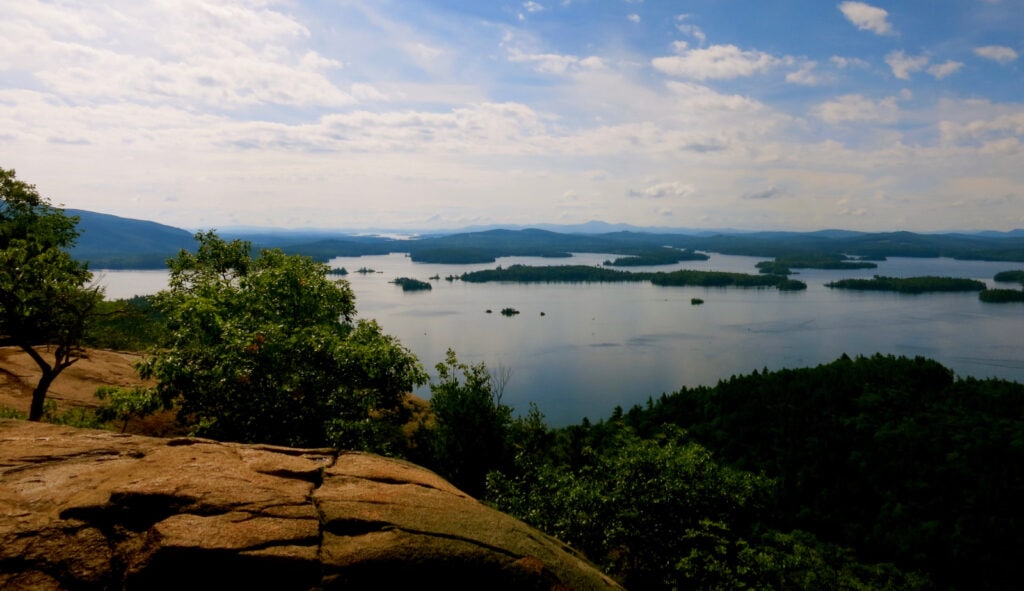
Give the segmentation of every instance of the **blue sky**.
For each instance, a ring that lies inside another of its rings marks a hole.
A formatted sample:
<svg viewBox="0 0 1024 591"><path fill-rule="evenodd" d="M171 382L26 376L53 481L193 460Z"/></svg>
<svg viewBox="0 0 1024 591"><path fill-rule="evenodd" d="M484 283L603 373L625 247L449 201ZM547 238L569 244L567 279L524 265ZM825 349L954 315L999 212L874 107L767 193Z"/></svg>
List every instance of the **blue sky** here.
<svg viewBox="0 0 1024 591"><path fill-rule="evenodd" d="M0 0L0 166L12 169L57 204L195 228L250 226L342 228L443 229L475 224L575 223L596 220L651 226L754 229L965 230L1024 228L1024 0L946 0L883 2L800 0L538 0L523 2L451 0L108 0Z"/></svg>

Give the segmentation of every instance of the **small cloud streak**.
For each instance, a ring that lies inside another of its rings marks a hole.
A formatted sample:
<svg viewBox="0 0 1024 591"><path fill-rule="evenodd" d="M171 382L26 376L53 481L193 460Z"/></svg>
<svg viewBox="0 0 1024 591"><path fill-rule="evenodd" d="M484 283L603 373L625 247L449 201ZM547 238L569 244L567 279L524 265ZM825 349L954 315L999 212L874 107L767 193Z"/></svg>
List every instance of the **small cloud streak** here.
<svg viewBox="0 0 1024 591"><path fill-rule="evenodd" d="M677 22L676 27L680 32L696 39L702 44L706 42L706 36L702 29L695 25L685 22L691 15L683 14L676 17Z"/></svg>
<svg viewBox="0 0 1024 591"><path fill-rule="evenodd" d="M742 50L736 46L731 45L714 45L707 48L690 50L681 55L655 58L651 63L654 68L668 75L699 80L714 79L730 79L755 75L783 64L787 61L763 52L751 50Z"/></svg>
<svg viewBox="0 0 1024 591"><path fill-rule="evenodd" d="M659 183L650 185L643 189L639 190L634 189L629 191L629 196L637 198L650 198L657 199L677 197L685 197L694 194L697 190L691 185L682 183L678 181Z"/></svg>
<svg viewBox="0 0 1024 591"><path fill-rule="evenodd" d="M964 63L950 60L942 64L936 64L928 68L927 72L937 79L942 79L948 77L962 68Z"/></svg>
<svg viewBox="0 0 1024 591"><path fill-rule="evenodd" d="M1012 48L1004 46L991 45L978 47L974 48L974 53L980 57L995 61L1001 64L1005 64L1014 61L1018 58L1018 53Z"/></svg>
<svg viewBox="0 0 1024 591"><path fill-rule="evenodd" d="M899 111L895 96L876 101L859 94L851 94L839 97L835 100L823 103L814 109L812 113L825 122L833 125L852 122L867 122L894 123L898 118Z"/></svg>
<svg viewBox="0 0 1024 591"><path fill-rule="evenodd" d="M907 56L904 51L898 50L890 53L886 56L885 61L890 67L895 77L902 80L909 80L912 72L921 70L928 64L929 60L928 56L924 55L916 56Z"/></svg>
<svg viewBox="0 0 1024 591"><path fill-rule="evenodd" d="M840 56L833 56L829 59L835 66L841 69L845 69L854 67L859 68L866 68L870 65L865 60L858 58L852 58Z"/></svg>

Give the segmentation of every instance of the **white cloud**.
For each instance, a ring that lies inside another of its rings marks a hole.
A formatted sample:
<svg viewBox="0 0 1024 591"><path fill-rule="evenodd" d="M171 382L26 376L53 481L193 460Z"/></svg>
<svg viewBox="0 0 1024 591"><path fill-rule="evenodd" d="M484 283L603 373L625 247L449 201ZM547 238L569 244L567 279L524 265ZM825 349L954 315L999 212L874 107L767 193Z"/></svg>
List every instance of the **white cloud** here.
<svg viewBox="0 0 1024 591"><path fill-rule="evenodd" d="M641 19L641 17L637 14L633 13L628 15L627 18L630 22L635 23L640 23Z"/></svg>
<svg viewBox="0 0 1024 591"><path fill-rule="evenodd" d="M698 40L702 44L706 42L706 36L702 29L695 25L684 22L691 17L687 14L682 14L677 16L676 17L676 26L677 30Z"/></svg>
<svg viewBox="0 0 1024 591"><path fill-rule="evenodd" d="M833 56L829 59L837 68L844 69L853 67L860 68L866 68L870 65L865 60L858 58L851 58L840 56Z"/></svg>
<svg viewBox="0 0 1024 591"><path fill-rule="evenodd" d="M817 63L813 61L809 61L802 64L799 69L786 75L785 80L790 83L808 86L814 86L822 83L822 78L814 72Z"/></svg>
<svg viewBox="0 0 1024 591"><path fill-rule="evenodd" d="M962 123L949 120L941 121L938 126L944 142L951 143L962 143L983 144L1004 143L1006 139L1019 140L1024 140L1024 110L1009 111L1001 113L988 113L994 110L990 103L984 101L980 104L975 106L976 111L971 119ZM969 110L973 105L966 105Z"/></svg>
<svg viewBox="0 0 1024 591"><path fill-rule="evenodd" d="M652 66L661 72L674 76L699 80L714 79L729 79L761 73L786 62L762 51L742 50L733 45L714 45L707 48L690 50L678 56L660 57L652 60Z"/></svg>
<svg viewBox="0 0 1024 591"><path fill-rule="evenodd" d="M888 11L862 2L847 1L839 4L839 8L845 17L860 30L867 30L879 35L894 35L895 31L888 21Z"/></svg>
<svg viewBox="0 0 1024 591"><path fill-rule="evenodd" d="M1018 59L1018 53L1010 47L994 45L977 47L974 49L974 53L980 57L995 61L1002 64L1005 64Z"/></svg>
<svg viewBox="0 0 1024 591"><path fill-rule="evenodd" d="M589 56L585 58L579 58L578 56L552 53L544 54L527 54L518 49L514 48L508 51L508 61L515 63L532 63L536 71L549 74L565 74L571 70L578 70L582 69L589 70L599 69L605 67L602 59L596 56Z"/></svg>
<svg viewBox="0 0 1024 591"><path fill-rule="evenodd" d="M929 57L925 55L915 56L907 56L904 51L899 50L888 53L885 58L886 63L890 66L894 76L899 79L906 80L910 80L910 73L921 70L929 63Z"/></svg>
<svg viewBox="0 0 1024 591"><path fill-rule="evenodd" d="M937 79L942 79L953 74L962 68L964 63L950 60L942 64L935 64L928 68L927 72Z"/></svg>
<svg viewBox="0 0 1024 591"><path fill-rule="evenodd" d="M730 117L737 112L757 113L768 110L763 104L751 98L736 94L725 94L719 93L708 87L696 84L673 81L669 81L666 86L672 92L676 106L689 112L696 112L700 118L706 117L712 112L725 112L730 113Z"/></svg>
<svg viewBox="0 0 1024 591"><path fill-rule="evenodd" d="M657 199L665 198L682 197L693 195L696 191L695 187L690 184L685 184L678 181L651 184L640 190L631 189L628 194L632 197L652 198Z"/></svg>
<svg viewBox="0 0 1024 591"><path fill-rule="evenodd" d="M76 100L125 100L156 103L201 104L227 110L248 105L335 106L352 105L356 100L329 77L344 65L305 46L311 32L291 16L245 2L224 1L215 4L192 2L124 4L118 12L111 8L94 10L87 4L62 6L57 15L44 5L32 2L18 3L0 25L0 68L29 72L45 88Z"/></svg>
<svg viewBox="0 0 1024 591"><path fill-rule="evenodd" d="M837 124L853 122L866 122L893 123L898 119L899 113L896 97L890 97L876 101L859 94L851 94L839 97L835 100L825 102L814 108L812 112L819 118L829 124Z"/></svg>
<svg viewBox="0 0 1024 591"><path fill-rule="evenodd" d="M544 10L544 6L536 2L533 1L529 1L522 4L523 7L527 12L532 13L540 12Z"/></svg>

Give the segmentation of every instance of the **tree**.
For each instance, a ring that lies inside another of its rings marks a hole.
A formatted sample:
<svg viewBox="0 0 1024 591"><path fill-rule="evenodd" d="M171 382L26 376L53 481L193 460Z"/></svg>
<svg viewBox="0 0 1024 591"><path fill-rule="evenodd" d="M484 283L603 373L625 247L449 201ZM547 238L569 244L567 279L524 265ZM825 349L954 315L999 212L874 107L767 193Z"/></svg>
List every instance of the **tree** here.
<svg viewBox="0 0 1024 591"><path fill-rule="evenodd" d="M32 396L29 419L37 421L42 418L46 394L55 379L82 356L81 341L85 320L102 297L101 289L88 286L92 276L85 263L74 260L68 251L78 237L76 217L66 215L38 194L34 186L16 179L15 171L0 169L0 343L21 347L39 367L42 374ZM44 354L44 347L53 351L53 362Z"/></svg>
<svg viewBox="0 0 1024 591"><path fill-rule="evenodd" d="M399 442L404 395L427 378L416 358L372 321L355 321L355 298L345 279L328 279L328 267L301 256L266 249L253 258L249 243L237 240L227 243L213 232L197 233L198 249L195 254L182 250L170 263L169 289L155 296L155 304L168 318L166 340L140 366L141 375L157 379L157 390L166 405L176 405L180 416L198 434L220 439L297 446L330 446L391 451Z"/></svg>
<svg viewBox="0 0 1024 591"><path fill-rule="evenodd" d="M445 362L437 364L438 382L431 384L430 405L434 415L434 425L426 430L426 446L431 457L424 461L434 466L447 479L471 495L481 496L484 492L487 473L504 465L509 459L508 433L512 419L512 408L501 403L501 392L511 373L501 370L492 377L483 363L469 365L459 362L454 351L448 350Z"/></svg>

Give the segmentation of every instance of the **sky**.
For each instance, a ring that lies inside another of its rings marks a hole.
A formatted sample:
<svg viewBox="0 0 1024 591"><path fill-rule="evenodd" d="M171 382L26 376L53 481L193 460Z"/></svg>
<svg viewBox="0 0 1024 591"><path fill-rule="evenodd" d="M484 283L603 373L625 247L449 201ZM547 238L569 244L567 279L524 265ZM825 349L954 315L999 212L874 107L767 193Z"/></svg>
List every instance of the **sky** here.
<svg viewBox="0 0 1024 591"><path fill-rule="evenodd" d="M150 220L190 229L253 226L289 228L435 230L485 224L572 224L595 220L644 226L756 230L1007 230L1024 227L1024 0L913 0L869 2L810 0L187 0L0 0L0 167L14 170L55 205Z"/></svg>

